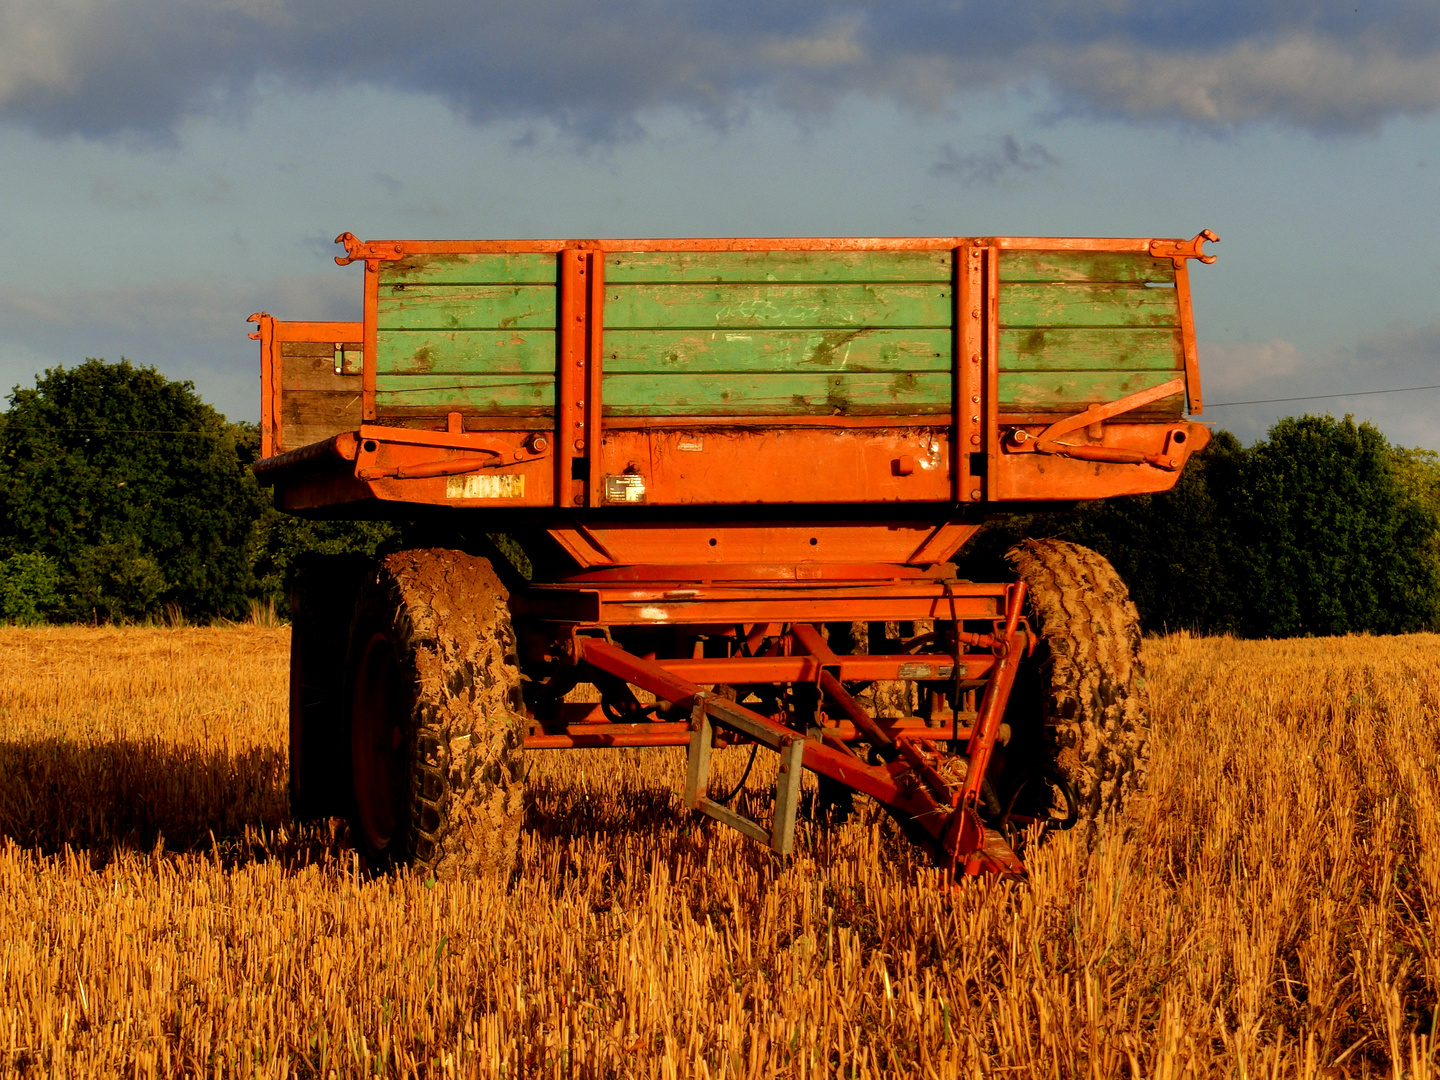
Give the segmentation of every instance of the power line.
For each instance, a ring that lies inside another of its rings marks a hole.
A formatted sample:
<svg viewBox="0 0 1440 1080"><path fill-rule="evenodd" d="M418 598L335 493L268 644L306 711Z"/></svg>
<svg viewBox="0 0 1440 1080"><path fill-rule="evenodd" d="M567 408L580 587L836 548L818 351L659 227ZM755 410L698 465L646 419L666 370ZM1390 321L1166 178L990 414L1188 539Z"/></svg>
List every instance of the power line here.
<svg viewBox="0 0 1440 1080"><path fill-rule="evenodd" d="M1206 408L1275 403L1342 398L1359 396L1398 393L1440 389L1440 384L1415 387L1360 391L1345 393L1300 396L1217 403L1213 402L1204 402Z"/></svg>

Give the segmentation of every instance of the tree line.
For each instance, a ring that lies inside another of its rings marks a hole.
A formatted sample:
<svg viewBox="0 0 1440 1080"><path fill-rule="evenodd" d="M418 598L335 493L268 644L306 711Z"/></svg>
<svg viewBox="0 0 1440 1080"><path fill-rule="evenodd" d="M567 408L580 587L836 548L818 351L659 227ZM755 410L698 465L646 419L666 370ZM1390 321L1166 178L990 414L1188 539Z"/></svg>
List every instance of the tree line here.
<svg viewBox="0 0 1440 1080"><path fill-rule="evenodd" d="M152 368L89 359L77 367L49 369L30 387L16 387L0 420L0 620L12 622L123 622L167 617L199 621L243 618L258 605L284 613L290 576L306 554L374 553L401 545L401 527L385 522L309 521L278 512L251 470L261 442L255 425L229 422L197 395L191 383L167 380ZM1004 574L1003 553L1020 536L1053 536L1087 544L1109 557L1129 585L1146 629L1228 633L1251 637L1405 632L1440 627L1440 454L1392 446L1375 426L1345 418L1306 416L1281 420L1253 447L1220 430L1167 493L1102 501L991 520L960 558L962 575L984 581Z"/></svg>

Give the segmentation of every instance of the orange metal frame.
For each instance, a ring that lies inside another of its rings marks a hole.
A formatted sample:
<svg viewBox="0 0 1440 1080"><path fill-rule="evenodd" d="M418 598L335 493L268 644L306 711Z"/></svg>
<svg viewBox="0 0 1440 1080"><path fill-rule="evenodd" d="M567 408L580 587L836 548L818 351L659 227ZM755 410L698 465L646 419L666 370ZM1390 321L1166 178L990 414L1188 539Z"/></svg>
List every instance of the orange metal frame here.
<svg viewBox="0 0 1440 1080"><path fill-rule="evenodd" d="M1183 392L1193 413L1202 407L1186 263L1217 237L1207 231L1192 239L902 238L409 242L363 242L343 233L340 264L365 263L364 323L285 323L258 313L265 459L256 466L285 509L322 512L358 502L372 515L388 503L480 511L490 529L525 528L545 537L569 570L549 572L511 596L523 665L647 690L658 703L634 722L612 723L614 706L554 704L536 718L525 745L534 748L694 745L707 729L732 742L752 739L800 753L804 766L874 798L911 822L936 861L960 873L1021 871L1013 851L980 817L980 792L1019 662L1032 640L1022 617L1024 586L960 582L946 562L977 532L986 510L1033 500L1063 501L1166 490L1209 433L1197 423L1135 421L1130 412ZM604 418L601 411L605 258L608 252L950 250L954 257L953 409L948 415ZM466 424L457 411L440 431L377 422L375 361L380 267L412 255L553 252L559 264L555 411L553 417ZM1001 415L999 404L999 251L1028 249L1133 252L1174 260L1183 338L1183 371L1164 385L1071 415ZM306 448L285 446L281 417L284 341L363 340L363 423ZM835 655L823 634L825 624L922 622L944 627L898 655ZM870 716L844 685L896 679L926 684L934 701L949 700L948 720ZM824 705L805 734L798 715L769 715L716 697L709 687L806 687ZM643 461L647 505L608 504L604 478ZM963 742L969 762L964 782L947 783L927 755ZM650 643L694 641L694 653L659 657ZM712 637L724 639L725 656L703 655ZM851 743L866 742L878 756L862 762ZM707 454L685 451L703 440Z"/></svg>

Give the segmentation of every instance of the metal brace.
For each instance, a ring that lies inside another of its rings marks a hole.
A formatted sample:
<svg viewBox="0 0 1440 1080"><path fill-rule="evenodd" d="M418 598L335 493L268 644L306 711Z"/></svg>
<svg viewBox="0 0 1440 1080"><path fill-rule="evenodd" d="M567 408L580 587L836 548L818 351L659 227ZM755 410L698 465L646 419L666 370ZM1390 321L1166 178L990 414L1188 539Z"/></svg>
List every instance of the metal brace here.
<svg viewBox="0 0 1440 1080"><path fill-rule="evenodd" d="M691 717L691 733L683 798L685 806L703 813L770 847L777 855L786 856L793 852L795 824L803 767L804 737L797 733L792 737L778 737L770 731L724 710L723 700L704 693L695 694ZM714 731L711 712L716 712L722 726L732 728L779 753L781 757L773 821L770 829L729 809L706 796Z"/></svg>

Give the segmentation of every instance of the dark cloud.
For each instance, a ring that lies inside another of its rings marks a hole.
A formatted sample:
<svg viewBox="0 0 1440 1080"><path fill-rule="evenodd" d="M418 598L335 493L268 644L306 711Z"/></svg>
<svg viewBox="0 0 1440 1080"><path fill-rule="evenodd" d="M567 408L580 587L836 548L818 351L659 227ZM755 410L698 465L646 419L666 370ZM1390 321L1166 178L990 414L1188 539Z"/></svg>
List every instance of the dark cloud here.
<svg viewBox="0 0 1440 1080"><path fill-rule="evenodd" d="M1358 5L1324 0L1185 0L1163 4L1124 0L1022 0L1005 5L968 0L876 0L843 4L813 0L633 0L438 0L409 4L377 0L8 0L0 9L0 117L46 132L167 138L185 116L240 108L259 78L306 87L361 83L438 96L475 121L527 119L600 140L631 133L646 109L675 106L724 123L758 102L805 112L825 109L844 93L869 94L923 109L945 107L972 90L1048 86L1063 110L1148 122L1181 122L1215 130L1268 121L1321 132L1370 129L1394 115L1430 113L1440 106L1440 6L1429 0Z"/></svg>
<svg viewBox="0 0 1440 1080"><path fill-rule="evenodd" d="M991 145L967 154L962 154L951 144L945 144L931 170L934 175L951 178L966 186L993 185L1027 175L1043 173L1059 165L1060 161L1041 144L1033 141L1022 142L1011 134L992 140Z"/></svg>

